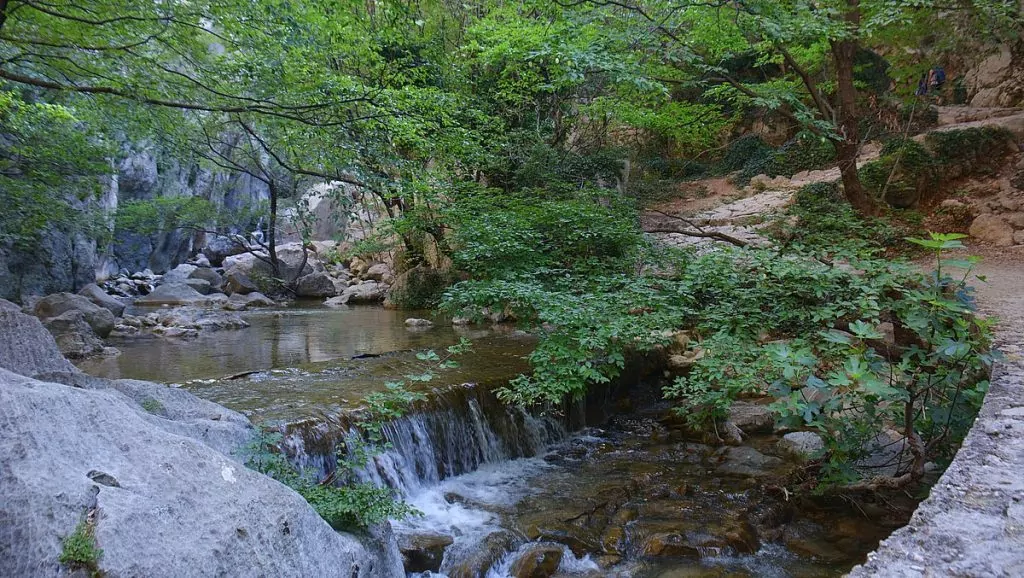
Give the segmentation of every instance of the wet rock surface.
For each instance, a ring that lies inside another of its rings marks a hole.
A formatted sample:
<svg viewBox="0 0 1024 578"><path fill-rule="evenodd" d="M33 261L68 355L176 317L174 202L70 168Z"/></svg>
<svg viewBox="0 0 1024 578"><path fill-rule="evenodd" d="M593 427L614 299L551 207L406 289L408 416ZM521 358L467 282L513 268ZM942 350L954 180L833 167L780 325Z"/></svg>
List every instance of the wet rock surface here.
<svg viewBox="0 0 1024 578"><path fill-rule="evenodd" d="M606 576L629 577L714 576L838 576L858 562L896 525L905 521L905 512L894 513L881 506L873 521L843 502L796 500L782 490L796 465L781 458L777 435L752 433L744 446L717 448L687 439L692 435L659 412L619 415L600 428L586 428L540 457L507 462L506 471L496 466L442 482L436 491L446 507L441 519L450 524L456 540L448 549L440 572L449 576L484 576L490 566L492 576ZM465 542L474 533L471 516L486 518L475 544ZM525 544L502 538L504 530L527 540ZM459 525L459 517L472 523Z"/></svg>

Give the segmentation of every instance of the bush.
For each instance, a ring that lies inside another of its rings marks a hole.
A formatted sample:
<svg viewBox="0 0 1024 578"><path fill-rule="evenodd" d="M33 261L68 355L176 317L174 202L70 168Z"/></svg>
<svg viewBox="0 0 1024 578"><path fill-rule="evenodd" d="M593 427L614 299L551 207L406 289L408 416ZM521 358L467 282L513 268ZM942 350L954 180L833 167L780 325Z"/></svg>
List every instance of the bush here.
<svg viewBox="0 0 1024 578"><path fill-rule="evenodd" d="M834 146L828 141L812 135L802 134L788 141L775 151L761 156L752 156L743 167L737 178L737 183L744 184L749 183L750 179L760 174L764 174L770 177L783 176L790 176L806 170L818 170L835 163L836 155Z"/></svg>
<svg viewBox="0 0 1024 578"><path fill-rule="evenodd" d="M92 518L91 516L79 523L73 533L66 537L62 543L62 550L58 561L73 570L80 569L87 571L91 577L98 578L101 574L98 569L98 562L104 551L97 548L93 530Z"/></svg>
<svg viewBox="0 0 1024 578"><path fill-rule="evenodd" d="M641 243L641 236L636 227L636 213L632 204L612 193L610 197L601 197L606 191L592 191L569 195L501 195L491 190L460 199L448 211L447 218L453 225L454 233L450 241L455 268L478 278L498 278L541 269L566 269L586 267L622 267L629 254Z"/></svg>

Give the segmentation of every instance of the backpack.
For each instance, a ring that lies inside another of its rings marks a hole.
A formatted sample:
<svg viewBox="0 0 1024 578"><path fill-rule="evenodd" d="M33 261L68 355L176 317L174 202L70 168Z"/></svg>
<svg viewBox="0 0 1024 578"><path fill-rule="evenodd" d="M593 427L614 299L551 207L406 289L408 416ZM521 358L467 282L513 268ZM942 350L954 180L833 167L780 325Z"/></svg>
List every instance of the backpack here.
<svg viewBox="0 0 1024 578"><path fill-rule="evenodd" d="M933 84L937 86L944 84L946 77L945 70L941 67L935 67L934 72L933 80Z"/></svg>

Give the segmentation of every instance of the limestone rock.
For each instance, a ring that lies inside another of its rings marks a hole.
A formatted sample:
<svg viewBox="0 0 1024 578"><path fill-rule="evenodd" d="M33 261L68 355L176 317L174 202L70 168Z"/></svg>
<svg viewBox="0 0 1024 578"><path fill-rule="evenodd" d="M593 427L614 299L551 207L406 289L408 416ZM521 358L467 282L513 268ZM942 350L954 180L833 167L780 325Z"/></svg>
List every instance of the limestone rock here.
<svg viewBox="0 0 1024 578"><path fill-rule="evenodd" d="M94 532L97 547L103 550L98 569L108 576L347 576L365 578L397 575L377 562L355 538L334 531L296 493L277 482L253 471L185 432L201 423L215 424L230 419L225 409L219 418L192 416L193 424L151 414L114 389L85 389L33 380L0 369L0 453L5 456L5 466L0 472L0 518L5 522L0 537L0 576L60 575L61 541L91 512L96 512ZM236 413L231 421L238 432L248 431Z"/></svg>
<svg viewBox="0 0 1024 578"><path fill-rule="evenodd" d="M1013 236L1013 241L1015 245L1020 245L1024 244L1024 229L1014 231Z"/></svg>
<svg viewBox="0 0 1024 578"><path fill-rule="evenodd" d="M399 547L403 560L403 565L407 573L439 572L442 564L445 549L453 543L453 537L442 534L417 534L402 537L399 541Z"/></svg>
<svg viewBox="0 0 1024 578"><path fill-rule="evenodd" d="M365 281L360 284L348 287L339 297L342 304L355 303L369 303L381 301L385 295L385 288L380 284L374 281Z"/></svg>
<svg viewBox="0 0 1024 578"><path fill-rule="evenodd" d="M348 298L342 298L341 296L337 296L326 300L323 304L327 307L332 308L348 308L347 304Z"/></svg>
<svg viewBox="0 0 1024 578"><path fill-rule="evenodd" d="M737 401L729 407L728 420L741 429L745 434L758 433L772 433L777 415L766 405Z"/></svg>
<svg viewBox="0 0 1024 578"><path fill-rule="evenodd" d="M212 290L215 291L220 291L223 285L224 281L221 275L211 268L205 267L198 267L189 276L190 279L200 279L209 283Z"/></svg>
<svg viewBox="0 0 1024 578"><path fill-rule="evenodd" d="M163 284L184 283L198 267L188 264L181 264L164 274L161 281Z"/></svg>
<svg viewBox="0 0 1024 578"><path fill-rule="evenodd" d="M202 250L204 254L212 265L216 266L220 266L224 261L228 257L240 254L245 252L246 248L243 244L225 236L214 236L209 239L206 245Z"/></svg>
<svg viewBox="0 0 1024 578"><path fill-rule="evenodd" d="M298 279L296 286L296 294L300 297L313 297L318 298L331 297L335 296L337 292L334 281L325 272L315 272Z"/></svg>
<svg viewBox="0 0 1024 578"><path fill-rule="evenodd" d="M254 282L249 278L247 274L237 269L232 269L226 273L223 287L223 291L229 295L239 294L244 295L258 291L258 289Z"/></svg>
<svg viewBox="0 0 1024 578"><path fill-rule="evenodd" d="M349 264L349 268L353 275L361 277L366 273L369 268L369 264L364 261L358 257L353 257Z"/></svg>
<svg viewBox="0 0 1024 578"><path fill-rule="evenodd" d="M812 459L819 456L823 452L825 448L824 442L820 436L813 432L799 431L801 432L792 432L784 435L778 443L777 447L781 453L791 456L800 460Z"/></svg>
<svg viewBox="0 0 1024 578"><path fill-rule="evenodd" d="M1024 213L1012 213L1014 214L1003 215L1006 220L1016 229L1024 229Z"/></svg>
<svg viewBox="0 0 1024 578"><path fill-rule="evenodd" d="M189 305L205 305L211 303L210 299L184 283L173 283L160 285L151 293L136 300L137 305L151 306L170 305L174 306Z"/></svg>
<svg viewBox="0 0 1024 578"><path fill-rule="evenodd" d="M271 307L276 305L276 302L259 292L244 294L236 293L232 295L225 305L225 308L233 311L264 307Z"/></svg>
<svg viewBox="0 0 1024 578"><path fill-rule="evenodd" d="M404 322L406 326L411 327L428 327L433 326L433 322L429 320L425 319L415 318L407 318Z"/></svg>
<svg viewBox="0 0 1024 578"><path fill-rule="evenodd" d="M114 314L110 311L97 305L84 296L68 293L57 293L40 299L35 305L34 314L42 319L56 317L70 310L77 310L83 313L85 319L96 334L102 338L107 337L113 329L115 322Z"/></svg>
<svg viewBox="0 0 1024 578"><path fill-rule="evenodd" d="M210 283L206 280L194 278L189 278L184 281L185 285L186 285L202 295L209 295L212 290Z"/></svg>
<svg viewBox="0 0 1024 578"><path fill-rule="evenodd" d="M1019 57L1009 45L1001 45L998 50L983 61L966 75L965 82L971 95L971 105L975 107L1007 107L1018 106L1024 102L1024 74L1020 72Z"/></svg>
<svg viewBox="0 0 1024 578"><path fill-rule="evenodd" d="M975 218L970 227L969 232L972 237L987 243L997 246L1010 246L1014 244L1013 237L1013 228L1006 220L999 216L991 214L982 214Z"/></svg>
<svg viewBox="0 0 1024 578"><path fill-rule="evenodd" d="M716 470L722 474L749 477L759 477L770 475L773 469L783 465L782 459L771 456L767 456L750 447L742 446L725 448L718 454L722 461Z"/></svg>
<svg viewBox="0 0 1024 578"><path fill-rule="evenodd" d="M528 546L520 553L518 559L511 565L510 574L515 578L548 578L555 575L565 552L562 547L551 544L537 544Z"/></svg>
<svg viewBox="0 0 1024 578"><path fill-rule="evenodd" d="M44 327L38 318L22 313L15 305L13 309L6 305L8 301L0 301L0 367L21 375L32 377L57 373L77 372L77 369L62 356L54 338Z"/></svg>
<svg viewBox="0 0 1024 578"><path fill-rule="evenodd" d="M83 313L77 310L68 310L58 316L45 319L43 323L46 328L53 336L61 353L70 359L81 359L102 354L104 349L103 343L87 322Z"/></svg>
<svg viewBox="0 0 1024 578"><path fill-rule="evenodd" d="M116 317L121 317L126 305L110 295L97 285L93 283L85 286L78 293L85 297L95 304L108 310Z"/></svg>
<svg viewBox="0 0 1024 578"><path fill-rule="evenodd" d="M387 284L391 284L394 280L394 276L389 266L382 263L378 263L369 267L363 276L365 278Z"/></svg>

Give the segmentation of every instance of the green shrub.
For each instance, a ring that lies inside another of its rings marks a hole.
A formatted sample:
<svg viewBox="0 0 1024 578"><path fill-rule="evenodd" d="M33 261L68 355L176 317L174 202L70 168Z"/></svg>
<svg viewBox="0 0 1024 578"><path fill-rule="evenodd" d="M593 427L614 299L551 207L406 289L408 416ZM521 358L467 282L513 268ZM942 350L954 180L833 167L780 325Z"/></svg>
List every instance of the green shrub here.
<svg viewBox="0 0 1024 578"><path fill-rule="evenodd" d="M148 398L141 403L141 407L146 411L150 413L157 414L161 414L165 412L165 408L161 402L157 400L152 398Z"/></svg>
<svg viewBox="0 0 1024 578"><path fill-rule="evenodd" d="M492 190L462 198L448 210L447 217L453 225L454 233L450 242L453 249L452 257L456 268L479 278L503 277L540 269L561 269L587 267L622 267L629 255L640 243L642 238L636 227L635 207L629 202L608 191L593 191L557 196L538 194L531 195L497 194Z"/></svg>
<svg viewBox="0 0 1024 578"><path fill-rule="evenodd" d="M828 141L812 135L801 134L785 143L778 149L773 152L750 157L744 165L737 178L737 182L741 184L749 183L750 179L760 174L764 174L770 177L783 176L791 176L801 171L822 169L834 164L836 157L834 146Z"/></svg>
<svg viewBox="0 0 1024 578"><path fill-rule="evenodd" d="M743 169L747 166L762 166L773 152L772 148L757 135L747 134L731 142L715 168L718 173L725 174Z"/></svg>
<svg viewBox="0 0 1024 578"><path fill-rule="evenodd" d="M80 522L72 533L63 540L61 553L58 561L72 570L81 569L86 571L94 578L98 578L101 574L98 568L98 562L103 553L101 549L97 548L92 525L88 519Z"/></svg>
<svg viewBox="0 0 1024 578"><path fill-rule="evenodd" d="M439 270L431 267L420 265L399 275L389 294L389 301L394 305L402 309L432 309L438 305L445 290L455 282L455 277L450 270Z"/></svg>

